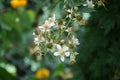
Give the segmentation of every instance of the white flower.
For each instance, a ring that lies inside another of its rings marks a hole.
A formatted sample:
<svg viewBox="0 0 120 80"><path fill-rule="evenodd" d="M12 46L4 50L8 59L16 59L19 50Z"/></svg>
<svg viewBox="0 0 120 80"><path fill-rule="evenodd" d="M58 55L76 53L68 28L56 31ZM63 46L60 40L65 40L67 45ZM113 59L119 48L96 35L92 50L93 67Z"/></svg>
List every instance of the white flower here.
<svg viewBox="0 0 120 80"><path fill-rule="evenodd" d="M93 8L95 6L92 1L93 0L88 0L85 2L87 3L82 6L88 6L89 8Z"/></svg>
<svg viewBox="0 0 120 80"><path fill-rule="evenodd" d="M38 26L39 29L43 32L49 32L51 27L51 25L50 27L47 21L44 22L46 23L41 26Z"/></svg>
<svg viewBox="0 0 120 80"><path fill-rule="evenodd" d="M80 44L78 39L77 38L76 39L74 35L72 38L72 40L74 45L79 45Z"/></svg>
<svg viewBox="0 0 120 80"><path fill-rule="evenodd" d="M72 13L73 12L72 9L68 9L67 11L68 13Z"/></svg>
<svg viewBox="0 0 120 80"><path fill-rule="evenodd" d="M67 11L68 13L66 17L71 18L72 18L72 13L73 13L72 9L68 9Z"/></svg>
<svg viewBox="0 0 120 80"><path fill-rule="evenodd" d="M54 13L53 17L48 19L48 22L49 26L54 26L55 24L55 19L56 21L55 15Z"/></svg>
<svg viewBox="0 0 120 80"><path fill-rule="evenodd" d="M50 28L55 25L55 15L52 16L54 17L48 19L48 20L45 21L45 22L42 26L38 26L39 29L43 32L50 32Z"/></svg>
<svg viewBox="0 0 120 80"><path fill-rule="evenodd" d="M76 36L72 36L72 40L69 41L69 44L78 45L80 44L78 39L76 38L74 37Z"/></svg>
<svg viewBox="0 0 120 80"><path fill-rule="evenodd" d="M70 49L65 45L62 46L58 44L56 46L58 50L58 51L53 54L56 56L60 56L61 61L63 62L65 60L65 56L68 56L66 57L70 56L70 52L68 50Z"/></svg>

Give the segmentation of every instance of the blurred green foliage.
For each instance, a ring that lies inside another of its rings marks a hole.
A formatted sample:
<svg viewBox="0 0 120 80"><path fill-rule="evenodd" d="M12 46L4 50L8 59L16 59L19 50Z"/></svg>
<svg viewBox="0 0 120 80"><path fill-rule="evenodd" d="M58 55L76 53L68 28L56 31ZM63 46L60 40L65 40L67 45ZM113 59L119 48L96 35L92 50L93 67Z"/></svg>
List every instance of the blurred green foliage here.
<svg viewBox="0 0 120 80"><path fill-rule="evenodd" d="M91 16L88 22L88 24L85 29L85 31L84 33L79 31L78 32L77 34L81 34L79 38L81 42L81 46L79 48L79 52L80 52L77 63L76 64L74 67L75 69L76 76L75 80L119 80L120 78L120 57L119 59L120 53L120 36L119 38L120 32L120 21L119 23L120 18L119 13L120 15L119 7L120 9L120 5L119 1L115 0L106 0L105 7L99 7L95 8L96 11L91 13Z"/></svg>

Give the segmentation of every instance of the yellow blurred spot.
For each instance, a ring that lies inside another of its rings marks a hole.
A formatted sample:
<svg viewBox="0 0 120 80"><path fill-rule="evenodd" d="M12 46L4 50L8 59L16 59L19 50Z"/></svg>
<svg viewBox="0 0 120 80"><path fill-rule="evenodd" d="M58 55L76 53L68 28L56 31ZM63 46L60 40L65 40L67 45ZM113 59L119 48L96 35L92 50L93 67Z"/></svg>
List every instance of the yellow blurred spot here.
<svg viewBox="0 0 120 80"><path fill-rule="evenodd" d="M48 78L50 74L50 71L47 69L45 68L41 68L43 69L39 69L36 73L36 78Z"/></svg>
<svg viewBox="0 0 120 80"><path fill-rule="evenodd" d="M11 0L11 2L10 3L12 8L17 8L22 6L26 6L27 4L27 0Z"/></svg>

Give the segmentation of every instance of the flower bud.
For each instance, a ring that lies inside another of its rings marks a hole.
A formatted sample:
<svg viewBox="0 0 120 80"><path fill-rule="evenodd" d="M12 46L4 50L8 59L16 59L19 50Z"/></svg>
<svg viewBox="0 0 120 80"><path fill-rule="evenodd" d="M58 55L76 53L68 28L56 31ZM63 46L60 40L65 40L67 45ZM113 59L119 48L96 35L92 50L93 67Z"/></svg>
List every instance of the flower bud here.
<svg viewBox="0 0 120 80"><path fill-rule="evenodd" d="M58 26L62 26L63 24L63 22L60 18L57 22Z"/></svg>
<svg viewBox="0 0 120 80"><path fill-rule="evenodd" d="M34 31L35 35L40 35L41 32L37 27Z"/></svg>
<svg viewBox="0 0 120 80"><path fill-rule="evenodd" d="M76 62L75 58L77 57L74 55L70 55L70 63L73 64Z"/></svg>
<svg viewBox="0 0 120 80"><path fill-rule="evenodd" d="M83 17L79 14L75 14L76 20L78 21L82 20Z"/></svg>

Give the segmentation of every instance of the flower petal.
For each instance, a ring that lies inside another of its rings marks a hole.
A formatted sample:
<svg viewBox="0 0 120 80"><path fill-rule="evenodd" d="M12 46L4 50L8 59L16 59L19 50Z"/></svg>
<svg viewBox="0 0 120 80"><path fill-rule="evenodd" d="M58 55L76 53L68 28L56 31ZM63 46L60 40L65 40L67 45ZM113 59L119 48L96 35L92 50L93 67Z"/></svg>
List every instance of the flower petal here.
<svg viewBox="0 0 120 80"><path fill-rule="evenodd" d="M65 59L65 58L66 57L62 56L60 58L63 63Z"/></svg>
<svg viewBox="0 0 120 80"><path fill-rule="evenodd" d="M56 24L53 22L48 25L53 26Z"/></svg>
<svg viewBox="0 0 120 80"><path fill-rule="evenodd" d="M64 45L63 45L63 50L66 51L70 49L66 46Z"/></svg>
<svg viewBox="0 0 120 80"><path fill-rule="evenodd" d="M39 38L37 37L34 38L34 43L37 45L39 45Z"/></svg>
<svg viewBox="0 0 120 80"><path fill-rule="evenodd" d="M38 42L39 40L38 36L37 38L36 36L34 39L35 42Z"/></svg>
<svg viewBox="0 0 120 80"><path fill-rule="evenodd" d="M56 46L58 50L61 50L61 47L58 43Z"/></svg>
<svg viewBox="0 0 120 80"><path fill-rule="evenodd" d="M67 56L70 56L70 52L66 52L65 55L65 56L69 57Z"/></svg>
<svg viewBox="0 0 120 80"><path fill-rule="evenodd" d="M49 21L47 19L45 22L45 25L49 25Z"/></svg>
<svg viewBox="0 0 120 80"><path fill-rule="evenodd" d="M59 56L59 52L55 52L54 55L55 56Z"/></svg>
<svg viewBox="0 0 120 80"><path fill-rule="evenodd" d="M44 27L42 26L38 26L39 29L42 29Z"/></svg>

